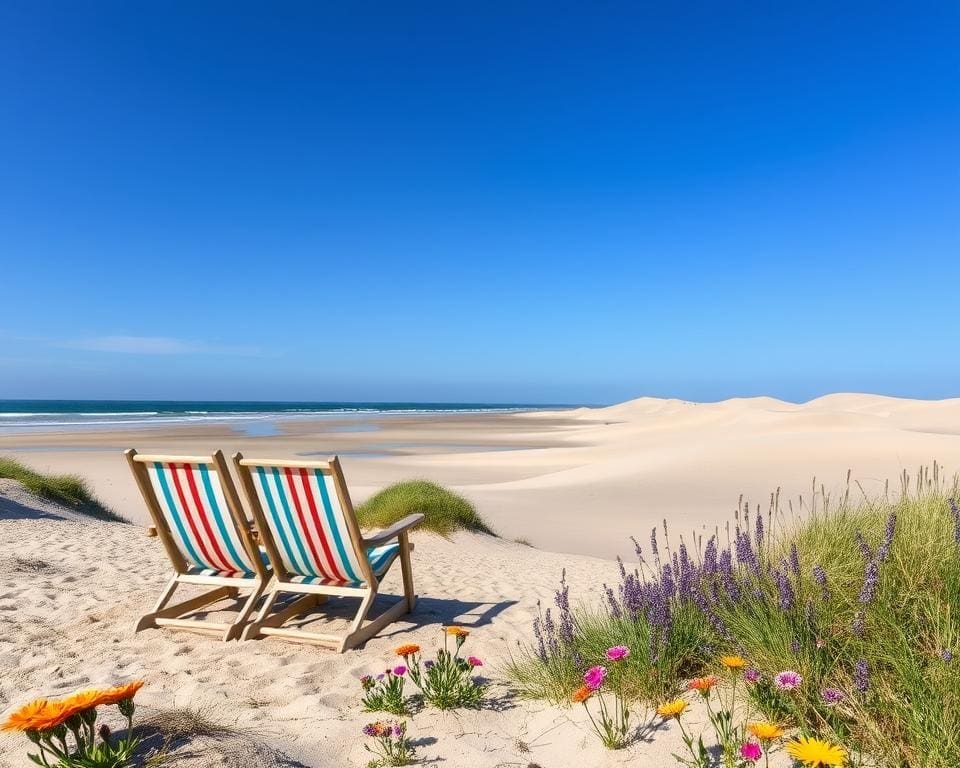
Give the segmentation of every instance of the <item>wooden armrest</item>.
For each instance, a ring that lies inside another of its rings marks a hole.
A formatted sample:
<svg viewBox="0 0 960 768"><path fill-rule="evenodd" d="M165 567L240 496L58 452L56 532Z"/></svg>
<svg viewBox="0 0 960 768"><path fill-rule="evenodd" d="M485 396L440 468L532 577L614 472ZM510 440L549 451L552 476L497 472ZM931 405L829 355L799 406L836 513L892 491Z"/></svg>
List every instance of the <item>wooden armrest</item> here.
<svg viewBox="0 0 960 768"><path fill-rule="evenodd" d="M384 530L363 539L364 545L368 547L373 547L383 545L396 538L405 531L418 525L424 518L424 514L420 513L414 513L406 517Z"/></svg>

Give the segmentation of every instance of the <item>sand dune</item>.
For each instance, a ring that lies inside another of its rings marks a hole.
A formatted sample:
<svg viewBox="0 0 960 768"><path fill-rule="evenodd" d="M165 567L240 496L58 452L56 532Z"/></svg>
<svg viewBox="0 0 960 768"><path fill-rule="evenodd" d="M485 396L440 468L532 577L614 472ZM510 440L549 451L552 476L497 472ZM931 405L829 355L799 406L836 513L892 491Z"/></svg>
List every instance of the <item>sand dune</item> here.
<svg viewBox="0 0 960 768"><path fill-rule="evenodd" d="M361 432L334 421L287 422L277 436L249 437L226 425L52 435L0 435L0 453L11 453L43 469L76 471L89 477L100 496L130 518L145 523L144 512L119 450L127 445L150 451L209 453L218 448L266 457L340 453L357 501L393 481L424 476L452 486L472 499L486 518L508 538L522 537L547 550L608 557L630 551L629 534L643 534L665 517L679 530L711 529L725 520L741 495L763 506L778 487L787 500L809 491L814 476L831 493L843 491L848 469L869 493L882 493L885 482L936 460L950 472L960 469L960 399L924 401L860 394L833 394L799 405L764 396L703 403L645 397L610 407L551 412L370 419L371 431Z"/></svg>

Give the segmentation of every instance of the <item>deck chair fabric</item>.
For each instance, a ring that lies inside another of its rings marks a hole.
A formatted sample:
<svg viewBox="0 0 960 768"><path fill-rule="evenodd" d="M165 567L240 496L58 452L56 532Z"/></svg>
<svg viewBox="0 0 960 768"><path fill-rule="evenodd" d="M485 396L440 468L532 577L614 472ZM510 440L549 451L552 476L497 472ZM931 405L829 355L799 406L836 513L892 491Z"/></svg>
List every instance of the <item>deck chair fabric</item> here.
<svg viewBox="0 0 960 768"><path fill-rule="evenodd" d="M273 635L330 646L341 652L360 643L415 606L408 533L424 516L414 514L380 534L365 538L359 527L337 457L325 462L298 462L245 459L238 452L233 459L276 578L262 610L244 631L243 638ZM284 622L314 607L329 596L360 597L362 604L346 635L321 634L283 627ZM364 624L383 577L398 558L403 572L404 598L379 617ZM275 601L285 592L305 595L282 610L274 611Z"/></svg>
<svg viewBox="0 0 960 768"><path fill-rule="evenodd" d="M125 454L160 538L174 569L174 573L155 609L141 618L136 627L137 631L150 627L161 626L222 634L224 640L238 638L272 575L265 557L254 541L223 455L220 451L210 457L156 456L141 455L131 448ZM187 614L226 598L237 598L241 590L251 592L234 621L228 623L182 618ZM177 587L185 584L208 585L216 588L174 606L168 604Z"/></svg>

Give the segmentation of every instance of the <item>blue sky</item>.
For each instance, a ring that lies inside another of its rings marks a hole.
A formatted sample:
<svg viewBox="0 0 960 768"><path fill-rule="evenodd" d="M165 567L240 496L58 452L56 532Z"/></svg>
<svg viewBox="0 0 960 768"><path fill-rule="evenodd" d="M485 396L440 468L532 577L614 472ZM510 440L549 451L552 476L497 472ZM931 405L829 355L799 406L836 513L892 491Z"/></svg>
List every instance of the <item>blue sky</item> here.
<svg viewBox="0 0 960 768"><path fill-rule="evenodd" d="M646 394L708 400L767 393L797 401L832 391L858 390L926 397L960 396L960 7L955 3L359 3L7 2L0 14L0 397L152 398L609 402Z"/></svg>

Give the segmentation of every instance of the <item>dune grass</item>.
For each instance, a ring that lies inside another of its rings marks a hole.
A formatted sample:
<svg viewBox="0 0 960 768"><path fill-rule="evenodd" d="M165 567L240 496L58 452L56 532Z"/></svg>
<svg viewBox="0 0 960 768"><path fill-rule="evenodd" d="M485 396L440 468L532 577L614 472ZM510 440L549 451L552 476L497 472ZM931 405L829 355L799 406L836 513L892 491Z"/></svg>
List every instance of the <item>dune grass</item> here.
<svg viewBox="0 0 960 768"><path fill-rule="evenodd" d="M717 659L723 653L742 654L762 680L749 688L754 713L836 742L884 767L949 768L960 764L960 576L960 521L956 479L948 483L934 471L921 470L913 482L904 475L898 497L851 500L849 492L833 507L821 490L802 513L788 518L774 502L765 515L742 506L728 533L670 548L663 531L652 531L649 550L645 542L636 568L622 568L620 585L606 588L606 605L572 609L567 588L562 583L554 605L535 622L533 642L510 663L507 672L525 696L567 702L586 666L603 662L604 649L622 643L630 646L628 683L637 699L653 705L682 692L685 681L698 674L723 673ZM788 695L770 683L783 670L795 670L803 676L802 686Z"/></svg>
<svg viewBox="0 0 960 768"><path fill-rule="evenodd" d="M7 457L0 457L0 478L16 480L33 493L41 497L64 505L74 511L97 519L118 522L125 522L124 518L114 512L95 497L84 480L77 475L69 474L51 474L41 473L31 469L15 459Z"/></svg>
<svg viewBox="0 0 960 768"><path fill-rule="evenodd" d="M461 496L432 482L424 480L412 480L397 483L380 491L357 508L359 522L363 528L385 528L410 514L420 512L426 517L418 529L427 530L446 536L460 529L492 535L496 535L478 514L472 504Z"/></svg>

